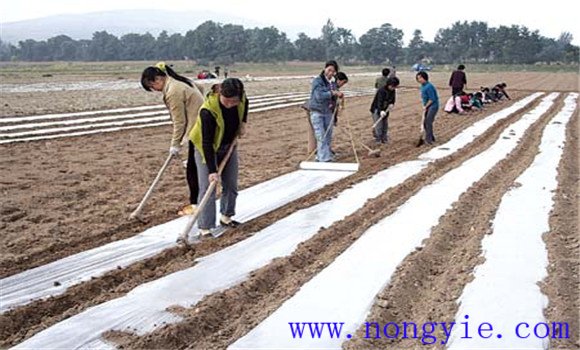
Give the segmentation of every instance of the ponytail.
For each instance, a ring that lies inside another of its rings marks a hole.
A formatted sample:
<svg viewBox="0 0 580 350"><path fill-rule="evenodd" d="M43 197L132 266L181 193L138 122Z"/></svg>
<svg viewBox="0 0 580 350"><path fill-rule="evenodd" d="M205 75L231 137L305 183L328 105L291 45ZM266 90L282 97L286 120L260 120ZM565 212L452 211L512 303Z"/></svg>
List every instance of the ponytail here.
<svg viewBox="0 0 580 350"><path fill-rule="evenodd" d="M168 65L164 62L159 62L154 66L147 67L143 72L141 79L141 84L144 89L151 92L150 83L155 81L157 77L165 77L168 75L173 78L186 84L191 87L193 87L191 80L185 77L178 74Z"/></svg>
<svg viewBox="0 0 580 350"><path fill-rule="evenodd" d="M191 87L193 87L193 84L190 79L187 78L178 74L169 66L165 65L165 69L167 74L168 75L175 79L184 83Z"/></svg>

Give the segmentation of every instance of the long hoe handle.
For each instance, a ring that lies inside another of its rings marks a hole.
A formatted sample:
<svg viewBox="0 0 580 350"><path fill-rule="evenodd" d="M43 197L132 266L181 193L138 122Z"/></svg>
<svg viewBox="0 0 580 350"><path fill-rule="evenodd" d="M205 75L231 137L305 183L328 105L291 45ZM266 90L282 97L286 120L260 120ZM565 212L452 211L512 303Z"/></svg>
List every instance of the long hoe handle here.
<svg viewBox="0 0 580 350"><path fill-rule="evenodd" d="M416 145L416 147L420 147L421 146L425 143L424 138L424 127L425 115L426 111L425 110L422 114L421 121L421 130L420 137Z"/></svg>
<svg viewBox="0 0 580 350"><path fill-rule="evenodd" d="M156 177L150 186L148 190L139 205L132 213L130 216L130 219L141 219L141 213L145 205L149 199L154 190L157 186L163 174L172 160L173 156L172 154L169 154L163 165L160 169Z"/></svg>
<svg viewBox="0 0 580 350"><path fill-rule="evenodd" d="M186 247L190 247L188 239L188 235L191 230L193 226L197 221L199 216L207 204L216 186L218 181L212 181L210 184L198 206L197 210L191 217L182 233L176 242L184 244ZM218 177L221 175L237 143L237 139L236 137L229 147L227 152L224 158L220 164L218 168Z"/></svg>

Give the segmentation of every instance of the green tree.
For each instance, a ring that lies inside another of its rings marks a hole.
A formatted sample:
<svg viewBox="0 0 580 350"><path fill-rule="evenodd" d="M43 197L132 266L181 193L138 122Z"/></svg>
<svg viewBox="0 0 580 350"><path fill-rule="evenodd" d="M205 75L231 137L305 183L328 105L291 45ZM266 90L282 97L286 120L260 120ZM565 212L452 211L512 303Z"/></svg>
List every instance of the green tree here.
<svg viewBox="0 0 580 350"><path fill-rule="evenodd" d="M100 61L106 61L119 60L122 47L119 39L115 36L105 31L94 32L92 39L88 48L88 53L91 60Z"/></svg>
<svg viewBox="0 0 580 350"><path fill-rule="evenodd" d="M0 61L9 61L15 58L17 54L17 49L14 45L4 42L0 39Z"/></svg>
<svg viewBox="0 0 580 350"><path fill-rule="evenodd" d="M131 33L122 36L120 40L121 50L119 55L122 60L150 60L158 57L156 50L156 40L150 33L142 34L144 35Z"/></svg>
<svg viewBox="0 0 580 350"><path fill-rule="evenodd" d="M413 64L420 61L427 56L426 43L423 39L422 30L416 29L413 34L413 37L409 43L406 53L406 63Z"/></svg>
<svg viewBox="0 0 580 350"><path fill-rule="evenodd" d="M201 63L206 64L214 60L218 53L217 41L221 34L221 26L213 21L207 21L199 25L194 31L188 31L185 36L184 43L185 50L184 54L190 58L197 60Z"/></svg>
<svg viewBox="0 0 580 350"><path fill-rule="evenodd" d="M325 60L326 54L325 50L324 45L321 39L308 37L305 33L299 33L297 40L293 43L296 51L296 59L304 61L320 61Z"/></svg>
<svg viewBox="0 0 580 350"><path fill-rule="evenodd" d="M403 31L393 27L390 23L385 23L380 27L371 29L361 36L360 43L362 58L373 64L379 64L385 62L392 63L396 63L401 55L403 44Z"/></svg>
<svg viewBox="0 0 580 350"><path fill-rule="evenodd" d="M243 26L239 25L225 24L219 32L219 36L216 40L216 63L225 65L232 64L237 61L242 61L244 57L243 49L247 46L248 40L248 33L245 31Z"/></svg>

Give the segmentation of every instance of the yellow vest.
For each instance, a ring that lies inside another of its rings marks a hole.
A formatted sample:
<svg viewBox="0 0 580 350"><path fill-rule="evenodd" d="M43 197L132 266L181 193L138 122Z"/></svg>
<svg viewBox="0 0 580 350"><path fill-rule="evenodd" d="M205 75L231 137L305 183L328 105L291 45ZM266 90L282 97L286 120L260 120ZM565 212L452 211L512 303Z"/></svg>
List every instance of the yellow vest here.
<svg viewBox="0 0 580 350"><path fill-rule="evenodd" d="M212 93L210 92L199 110L205 109L208 110L215 119L217 124L216 133L213 142L213 148L216 153L222 141L224 133L224 120L219 101L219 93ZM206 162L202 144L202 119L199 114L195 123L189 134L189 137L195 147L200 153L204 163ZM243 121L243 117L245 112L245 107L246 97L245 93L237 107L240 126Z"/></svg>

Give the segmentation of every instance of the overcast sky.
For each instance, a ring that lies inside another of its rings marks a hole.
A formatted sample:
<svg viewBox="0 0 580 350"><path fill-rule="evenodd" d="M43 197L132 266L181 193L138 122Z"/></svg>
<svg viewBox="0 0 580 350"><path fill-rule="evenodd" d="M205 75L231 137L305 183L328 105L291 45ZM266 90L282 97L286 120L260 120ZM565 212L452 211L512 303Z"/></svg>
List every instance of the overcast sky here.
<svg viewBox="0 0 580 350"><path fill-rule="evenodd" d="M389 23L405 32L405 45L409 41L414 29L421 29L425 39L432 40L437 29L450 26L456 20L476 20L485 21L491 26L519 24L524 25L533 30L538 29L542 35L556 38L564 31L572 32L575 44L580 45L580 33L577 12L572 9L574 1L566 0L552 0L541 2L498 0L475 0L471 1L453 0L418 1L407 0L393 1L375 1L361 0L339 1L293 0L288 1L224 0L44 0L0 0L0 22L5 23L60 14L82 13L124 9L207 10L255 20L268 25L302 27L309 36L318 36L319 30L329 17L335 25L349 29L358 37L373 27L377 27L384 23Z"/></svg>

